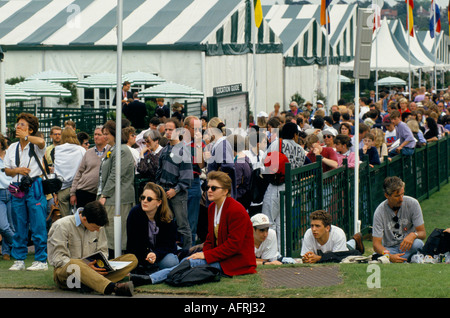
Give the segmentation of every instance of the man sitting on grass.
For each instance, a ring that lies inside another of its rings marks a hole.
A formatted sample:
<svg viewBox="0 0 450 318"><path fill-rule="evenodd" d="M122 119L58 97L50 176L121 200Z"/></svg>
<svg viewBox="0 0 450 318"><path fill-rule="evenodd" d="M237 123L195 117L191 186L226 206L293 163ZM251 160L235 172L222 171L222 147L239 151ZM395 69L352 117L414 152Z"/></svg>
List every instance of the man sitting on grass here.
<svg viewBox="0 0 450 318"><path fill-rule="evenodd" d="M126 282L118 283L125 277L137 266L138 262L136 258L133 254L126 254L118 257L114 261L123 261L131 263L125 267L109 273L101 266L96 266L96 260L87 264L83 258L100 251L107 257L108 253L108 246L104 226L108 223L108 219L106 211L103 205L98 201L94 201L86 204L84 208L79 208L74 215L67 216L56 221L50 229L48 236L48 258L49 262L54 268L54 279L56 284L63 289L78 288L82 290L87 286L90 290L94 290L102 294L110 294L114 293L119 296L132 296L134 289L132 282Z"/></svg>
<svg viewBox="0 0 450 318"><path fill-rule="evenodd" d="M417 253L424 245L422 240L426 238L426 233L422 211L419 202L415 199L408 196L404 196L405 183L398 177L388 177L384 180L383 187L386 200L381 203L375 211L373 221L373 232L372 232L374 252L378 254L389 254L390 263L400 263L410 261L411 256Z"/></svg>
<svg viewBox="0 0 450 318"><path fill-rule="evenodd" d="M283 263L278 260L282 258L278 250L277 238L275 230L270 228L270 222L267 216L263 213L259 213L254 215L251 219L253 225L253 229L255 250L256 261L257 265L280 265Z"/></svg>
<svg viewBox="0 0 450 318"><path fill-rule="evenodd" d="M310 220L311 228L307 230L304 236L301 252L303 263L310 263L339 262L347 256L360 255L364 253L364 247L361 233L356 233L351 240L347 241L344 231L340 228L332 224L332 219L330 214L323 210L318 210L310 213Z"/></svg>

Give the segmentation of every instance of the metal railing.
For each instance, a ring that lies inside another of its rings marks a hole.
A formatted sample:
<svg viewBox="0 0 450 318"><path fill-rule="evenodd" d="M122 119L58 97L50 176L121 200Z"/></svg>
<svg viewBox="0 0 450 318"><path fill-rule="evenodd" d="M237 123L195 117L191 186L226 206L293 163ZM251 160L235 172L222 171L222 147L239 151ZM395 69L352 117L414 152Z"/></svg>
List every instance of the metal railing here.
<svg viewBox="0 0 450 318"><path fill-rule="evenodd" d="M286 256L296 256L300 254L303 235L309 227L309 213L321 209L328 211L332 216L333 224L342 228L348 237L352 237L354 233L354 168L348 168L346 160L344 160L343 166L324 173L322 169L321 157L319 155L317 162L292 170L290 163L286 164L285 190L280 192L280 213L281 225L281 253ZM440 190L441 186L449 182L450 172L450 137L447 133L443 138L436 142L428 143L425 147L417 148L412 156L397 155L390 160L386 156L382 164L371 167L368 162L367 155L363 157L359 167L359 191L358 210L362 233L370 232L374 211L381 202L385 200L383 189L384 179L389 176L399 176L405 183L405 194L422 201L428 198L433 193Z"/></svg>

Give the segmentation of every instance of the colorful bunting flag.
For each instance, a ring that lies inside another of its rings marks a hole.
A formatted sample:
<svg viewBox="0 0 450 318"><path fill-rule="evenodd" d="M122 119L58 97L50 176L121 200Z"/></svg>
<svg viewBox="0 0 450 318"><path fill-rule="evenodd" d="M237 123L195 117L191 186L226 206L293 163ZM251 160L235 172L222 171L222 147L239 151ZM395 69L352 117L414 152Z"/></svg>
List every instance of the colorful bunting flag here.
<svg viewBox="0 0 450 318"><path fill-rule="evenodd" d="M432 0L431 4L430 17L430 24L429 22L430 34L431 38L434 38L435 32L440 33L441 31L441 25L440 12L438 4L433 0Z"/></svg>
<svg viewBox="0 0 450 318"><path fill-rule="evenodd" d="M405 2L407 5L407 23L406 23L409 35L413 37L414 37L414 29L413 14L414 4L413 0L405 0Z"/></svg>
<svg viewBox="0 0 450 318"><path fill-rule="evenodd" d="M254 0L254 6L255 24L257 28L259 28L263 20L263 13L262 9L261 0Z"/></svg>
<svg viewBox="0 0 450 318"><path fill-rule="evenodd" d="M324 26L326 25L326 27L328 31L328 33L330 33L330 29L329 26L330 22L330 18L328 12L328 7L330 4L332 0L321 0L321 10L320 17L321 25Z"/></svg>

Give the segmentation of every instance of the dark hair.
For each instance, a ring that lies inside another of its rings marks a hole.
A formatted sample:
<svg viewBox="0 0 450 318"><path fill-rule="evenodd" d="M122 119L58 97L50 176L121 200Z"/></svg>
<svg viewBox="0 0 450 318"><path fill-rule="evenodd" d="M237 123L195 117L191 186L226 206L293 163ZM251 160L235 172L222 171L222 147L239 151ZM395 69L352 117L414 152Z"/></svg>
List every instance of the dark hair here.
<svg viewBox="0 0 450 318"><path fill-rule="evenodd" d="M108 130L111 135L115 138L116 136L116 122L113 120L108 120L105 124L102 129L103 132L105 129ZM121 144L126 144L128 141L128 139L123 130L121 132ZM114 142L117 143L117 141Z"/></svg>
<svg viewBox="0 0 450 318"><path fill-rule="evenodd" d="M86 217L87 222L90 223L95 224L99 226L104 226L108 224L108 218L106 210L103 204L102 204L98 201L93 201L86 204L82 212L81 211L82 216Z"/></svg>
<svg viewBox="0 0 450 318"><path fill-rule="evenodd" d="M330 214L327 211L323 210L316 210L310 214L310 220L318 220L322 221L324 226L327 227L327 226L331 226L332 222L332 218Z"/></svg>
<svg viewBox="0 0 450 318"><path fill-rule="evenodd" d="M289 123L284 124L282 128L280 133L280 137L284 139L292 139L296 136L294 135L298 135L298 126L295 124L291 122L287 122Z"/></svg>
<svg viewBox="0 0 450 318"><path fill-rule="evenodd" d="M334 122L339 122L341 116L340 112L333 112L332 114L332 118Z"/></svg>
<svg viewBox="0 0 450 318"><path fill-rule="evenodd" d="M90 138L90 136L85 132L80 132L77 134L77 138L81 145L82 143L83 145L83 141L85 140L89 140Z"/></svg>
<svg viewBox="0 0 450 318"><path fill-rule="evenodd" d="M150 120L149 124L153 124L151 125L157 126L161 123L160 119L157 117L152 117Z"/></svg>
<svg viewBox="0 0 450 318"><path fill-rule="evenodd" d="M436 122L433 118L429 117L428 116L425 120L429 130L430 130L430 133L426 135L432 136L436 136L436 138L439 134L439 130L438 126Z"/></svg>
<svg viewBox="0 0 450 318"><path fill-rule="evenodd" d="M38 118L31 114L27 113L20 113L17 117L16 123L18 123L20 119L21 119L25 120L28 124L29 127L32 131L31 135L33 136L37 133L39 126L39 122Z"/></svg>
<svg viewBox="0 0 450 318"><path fill-rule="evenodd" d="M8 147L8 142L5 136L3 136L0 132L0 146L1 150L6 151Z"/></svg>
<svg viewBox="0 0 450 318"><path fill-rule="evenodd" d="M346 145L348 147L346 148L351 148L352 144L351 142L351 138L347 135L344 135L340 134L335 137L335 143L338 144Z"/></svg>
<svg viewBox="0 0 450 318"><path fill-rule="evenodd" d="M312 124L313 128L318 129L322 129L324 126L324 122L325 122L323 117L317 116L315 116L314 121L313 119Z"/></svg>

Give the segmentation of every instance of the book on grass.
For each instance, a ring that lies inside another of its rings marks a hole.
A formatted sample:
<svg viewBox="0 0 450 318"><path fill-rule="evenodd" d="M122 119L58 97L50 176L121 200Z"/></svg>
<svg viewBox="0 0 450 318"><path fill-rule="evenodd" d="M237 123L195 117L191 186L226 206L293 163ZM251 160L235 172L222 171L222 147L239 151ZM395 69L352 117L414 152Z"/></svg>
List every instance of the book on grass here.
<svg viewBox="0 0 450 318"><path fill-rule="evenodd" d="M93 265L98 268L102 268L106 269L107 272L111 272L119 270L125 267L130 264L132 263L128 261L111 261L113 260L108 261L106 257L103 253L99 251L84 258L83 259L86 263L90 263L94 261L96 261L97 262Z"/></svg>

